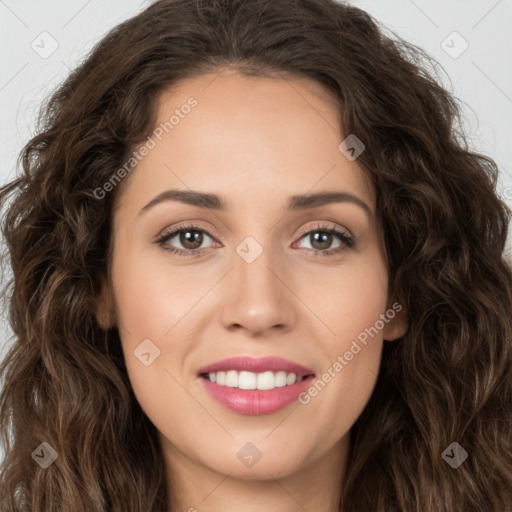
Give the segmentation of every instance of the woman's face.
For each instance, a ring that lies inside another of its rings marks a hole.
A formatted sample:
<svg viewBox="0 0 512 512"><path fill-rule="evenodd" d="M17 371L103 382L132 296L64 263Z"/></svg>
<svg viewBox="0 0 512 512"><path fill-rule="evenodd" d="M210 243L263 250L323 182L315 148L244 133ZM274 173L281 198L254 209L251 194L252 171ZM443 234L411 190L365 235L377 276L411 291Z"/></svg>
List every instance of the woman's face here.
<svg viewBox="0 0 512 512"><path fill-rule="evenodd" d="M160 98L158 124L168 122L147 145L147 152L125 182L114 216L114 242L111 291L103 287L97 319L106 326L109 300L114 301L113 322L118 326L130 380L141 407L158 430L167 462L179 461L188 467L248 478L282 477L331 457L342 461L349 443L349 431L370 398L379 369L383 338L392 340L404 333L403 313L391 321L379 322L394 303L388 295L388 277L382 236L375 210L375 191L356 161L349 160L338 147L343 139L336 110L325 91L313 81L245 77L228 72L187 79ZM337 199L299 199L332 192L340 193ZM171 195L170 190L187 192L188 196ZM198 194L209 194L201 205ZM216 383L205 379L205 369ZM241 359L222 363L233 356Z"/></svg>

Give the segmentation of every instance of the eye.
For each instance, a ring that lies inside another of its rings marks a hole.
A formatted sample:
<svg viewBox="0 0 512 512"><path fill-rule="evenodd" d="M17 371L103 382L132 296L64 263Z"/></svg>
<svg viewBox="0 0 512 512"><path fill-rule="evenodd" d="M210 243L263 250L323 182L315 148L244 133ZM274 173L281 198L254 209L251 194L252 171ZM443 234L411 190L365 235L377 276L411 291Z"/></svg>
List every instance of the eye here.
<svg viewBox="0 0 512 512"><path fill-rule="evenodd" d="M203 244L205 237L213 239L213 237L207 229L193 225L182 225L163 235L155 242L166 250L172 253L187 257L190 256L196 256L203 252L201 245ZM177 243L182 245L183 249L172 247ZM176 239L170 246L166 245L174 239Z"/></svg>
<svg viewBox="0 0 512 512"><path fill-rule="evenodd" d="M319 223L315 229L311 229L301 232L300 240L304 239L310 243L311 247L307 247L305 248L307 252L311 251L314 256L322 255L327 257L337 255L349 248L353 247L355 243L353 238L345 233L331 226ZM333 248L331 246L336 237L339 241L338 245Z"/></svg>
<svg viewBox="0 0 512 512"><path fill-rule="evenodd" d="M205 252L209 247L201 247L205 241L205 237L212 239L215 243L220 245L206 228L201 227L192 225L181 225L162 235L156 242L160 246L165 250L176 255L186 257L192 257L199 256ZM319 223L314 230L310 228L301 232L299 240L306 239L312 246L304 248L305 252L314 256L323 256L328 257L337 255L355 245L354 239L346 233L328 225ZM338 238L338 245L333 248L330 246ZM175 246L179 243L182 248Z"/></svg>

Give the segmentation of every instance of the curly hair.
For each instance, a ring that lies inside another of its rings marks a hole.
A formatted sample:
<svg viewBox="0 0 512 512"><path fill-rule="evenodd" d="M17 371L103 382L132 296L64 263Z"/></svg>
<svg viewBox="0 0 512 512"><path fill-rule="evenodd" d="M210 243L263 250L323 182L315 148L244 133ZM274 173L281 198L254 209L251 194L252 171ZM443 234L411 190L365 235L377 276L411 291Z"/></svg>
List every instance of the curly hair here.
<svg viewBox="0 0 512 512"><path fill-rule="evenodd" d="M354 133L367 147L357 161L377 189L377 211L383 225L391 291L407 311L408 331L403 337L384 346L378 382L368 403L352 429L350 450L340 509L349 512L508 512L512 511L512 272L505 250L510 211L497 192L498 167L492 158L470 150L462 128L460 108L452 94L439 84L438 63L422 49L385 30L364 10L332 0L159 0L109 32L41 107L37 132L17 157L24 171L0 189L0 204L6 210L1 227L12 277L4 289L14 341L1 365L0 428L6 456L0 468L1 512L165 511L169 490L156 430L136 400L127 375L118 328L102 329L94 316L100 276L109 274L113 209L125 182L99 200L94 191L107 182L155 125L157 97L180 80L229 67L249 76L308 77L325 86L336 99L342 133ZM442 452L454 441L467 451L468 459L455 470L443 460ZM30 456L45 441L59 453L57 459L44 470Z"/></svg>

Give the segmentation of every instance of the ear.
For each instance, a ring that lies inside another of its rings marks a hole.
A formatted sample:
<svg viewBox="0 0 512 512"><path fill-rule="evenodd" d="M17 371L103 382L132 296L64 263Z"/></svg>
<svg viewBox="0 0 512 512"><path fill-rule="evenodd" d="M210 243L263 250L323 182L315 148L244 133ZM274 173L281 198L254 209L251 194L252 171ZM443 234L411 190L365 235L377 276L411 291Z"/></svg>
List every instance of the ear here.
<svg viewBox="0 0 512 512"><path fill-rule="evenodd" d="M407 313L405 307L395 300L394 302L388 301L388 307L385 314L388 320L385 324L383 331L383 338L387 341L393 341L403 336L407 331L408 326Z"/></svg>
<svg viewBox="0 0 512 512"><path fill-rule="evenodd" d="M98 323L102 329L107 330L113 326L113 315L111 297L106 277L102 274L96 287L95 305L95 315Z"/></svg>

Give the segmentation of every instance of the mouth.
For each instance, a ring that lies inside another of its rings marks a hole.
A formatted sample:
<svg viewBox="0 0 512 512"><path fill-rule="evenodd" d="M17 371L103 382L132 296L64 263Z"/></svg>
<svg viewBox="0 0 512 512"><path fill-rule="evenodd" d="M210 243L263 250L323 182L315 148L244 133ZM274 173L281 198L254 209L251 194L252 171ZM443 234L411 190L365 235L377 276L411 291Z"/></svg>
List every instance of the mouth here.
<svg viewBox="0 0 512 512"><path fill-rule="evenodd" d="M283 376L278 376L279 372L274 376L272 372L265 372L256 376L256 386L261 378L263 389L254 388L248 389L241 388L246 377L242 376L242 384L238 383L237 387L231 387L227 385L212 382L209 375L200 375L200 381L208 395L219 404L230 411L240 414L249 415L266 415L278 412L294 403L302 392L306 391L313 381L314 375L301 376L300 381L290 382L295 378L294 374L285 374L290 383L279 387L275 384L282 384ZM233 374L228 371L225 378L233 379L230 383L234 384L238 372L234 371L234 376L226 377ZM249 377L246 382L250 382L251 388L255 377Z"/></svg>
<svg viewBox="0 0 512 512"><path fill-rule="evenodd" d="M212 383L222 386L244 390L269 390L293 385L302 381L310 377L314 377L314 374L298 375L292 372L280 371L275 372L271 371L267 371L260 373L245 371L228 370L224 371L205 373L201 373L200 376Z"/></svg>
<svg viewBox="0 0 512 512"><path fill-rule="evenodd" d="M199 380L210 397L229 410L242 414L253 415L262 415L271 414L284 408L296 401L300 393L306 390L311 384L316 374L310 369L291 361L276 357L269 357L257 359L240 356L218 362L203 368L198 373Z"/></svg>

